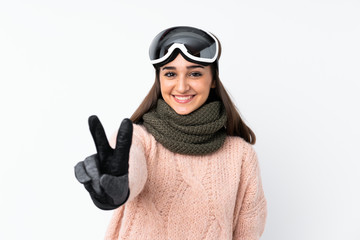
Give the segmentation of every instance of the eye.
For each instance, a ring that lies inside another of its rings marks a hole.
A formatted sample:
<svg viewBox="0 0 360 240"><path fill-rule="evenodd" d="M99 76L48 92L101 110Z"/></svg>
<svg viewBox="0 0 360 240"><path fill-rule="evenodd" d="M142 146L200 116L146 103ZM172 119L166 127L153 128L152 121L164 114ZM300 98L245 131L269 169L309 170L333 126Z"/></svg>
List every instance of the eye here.
<svg viewBox="0 0 360 240"><path fill-rule="evenodd" d="M190 75L192 77L201 77L202 75L202 73L200 72L191 72Z"/></svg>
<svg viewBox="0 0 360 240"><path fill-rule="evenodd" d="M163 76L170 78L174 77L176 74L173 72L167 72L163 74L165 75Z"/></svg>

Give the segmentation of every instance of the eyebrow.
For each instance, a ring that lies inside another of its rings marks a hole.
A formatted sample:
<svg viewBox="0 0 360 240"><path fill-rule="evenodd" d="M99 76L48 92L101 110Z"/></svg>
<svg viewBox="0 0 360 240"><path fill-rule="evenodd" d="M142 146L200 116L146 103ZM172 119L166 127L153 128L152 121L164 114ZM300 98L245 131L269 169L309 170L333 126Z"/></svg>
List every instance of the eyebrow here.
<svg viewBox="0 0 360 240"><path fill-rule="evenodd" d="M185 67L188 69L200 68L204 68L204 66L200 65L192 65L190 66ZM177 68L172 66L166 66L168 67L163 67L162 70L174 70Z"/></svg>

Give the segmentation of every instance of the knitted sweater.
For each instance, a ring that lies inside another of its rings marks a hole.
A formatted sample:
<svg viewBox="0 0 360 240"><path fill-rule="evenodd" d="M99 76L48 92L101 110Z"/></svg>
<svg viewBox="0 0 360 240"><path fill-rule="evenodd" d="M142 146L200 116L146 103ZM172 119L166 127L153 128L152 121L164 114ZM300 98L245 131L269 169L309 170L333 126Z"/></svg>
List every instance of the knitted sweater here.
<svg viewBox="0 0 360 240"><path fill-rule="evenodd" d="M240 137L227 137L223 146L217 151L211 154L202 156L193 156L174 153L165 148L150 135L143 126L134 124L133 139L130 151L129 168L129 178L130 196L126 203L114 211L105 239L156 240L183 240L187 239L226 240L235 239L252 240L259 239L263 232L267 213L266 204L262 187L259 166L256 154L251 146Z"/></svg>

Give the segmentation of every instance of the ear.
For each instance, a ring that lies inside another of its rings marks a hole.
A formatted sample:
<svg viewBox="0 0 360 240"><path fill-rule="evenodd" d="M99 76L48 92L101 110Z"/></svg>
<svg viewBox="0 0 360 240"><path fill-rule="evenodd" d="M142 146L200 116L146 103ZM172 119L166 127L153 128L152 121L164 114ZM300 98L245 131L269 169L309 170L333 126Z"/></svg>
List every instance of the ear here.
<svg viewBox="0 0 360 240"><path fill-rule="evenodd" d="M211 86L211 88L216 88L216 84L215 80L213 80Z"/></svg>

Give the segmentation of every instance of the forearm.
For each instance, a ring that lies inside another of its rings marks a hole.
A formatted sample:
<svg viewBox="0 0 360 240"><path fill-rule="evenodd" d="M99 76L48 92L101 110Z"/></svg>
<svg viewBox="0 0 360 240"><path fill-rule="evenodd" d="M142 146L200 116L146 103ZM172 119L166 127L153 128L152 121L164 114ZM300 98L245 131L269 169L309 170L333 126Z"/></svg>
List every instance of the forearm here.
<svg viewBox="0 0 360 240"><path fill-rule="evenodd" d="M147 180L147 166L145 153L143 147L137 140L138 139L134 139L134 142L130 149L129 170L129 183L130 193L128 198L128 202L134 199L142 190Z"/></svg>

